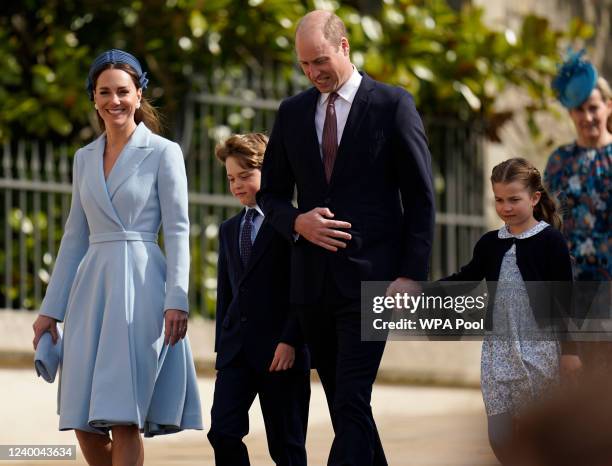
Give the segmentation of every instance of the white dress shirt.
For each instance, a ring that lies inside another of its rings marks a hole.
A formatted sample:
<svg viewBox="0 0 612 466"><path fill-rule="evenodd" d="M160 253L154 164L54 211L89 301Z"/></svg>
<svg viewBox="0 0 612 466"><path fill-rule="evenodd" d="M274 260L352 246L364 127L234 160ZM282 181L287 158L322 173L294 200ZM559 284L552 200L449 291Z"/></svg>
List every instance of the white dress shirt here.
<svg viewBox="0 0 612 466"><path fill-rule="evenodd" d="M337 142L340 143L350 110L353 101L360 85L362 77L354 66L353 71L349 79L335 92L339 95L334 104L336 113L337 125ZM319 98L315 114L315 123L321 158L322 156L322 137L325 118L326 117L327 101L330 93L322 93Z"/></svg>

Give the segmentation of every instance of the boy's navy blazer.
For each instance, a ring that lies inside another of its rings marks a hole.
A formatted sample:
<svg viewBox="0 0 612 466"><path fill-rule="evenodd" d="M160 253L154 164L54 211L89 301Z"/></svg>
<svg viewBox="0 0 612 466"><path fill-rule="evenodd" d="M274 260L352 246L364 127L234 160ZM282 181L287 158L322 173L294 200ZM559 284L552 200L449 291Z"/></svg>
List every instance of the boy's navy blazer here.
<svg viewBox="0 0 612 466"><path fill-rule="evenodd" d="M250 366L258 370L268 370L279 342L289 343L297 350L294 370L309 370L309 359L303 341L297 315L291 311L289 298L290 284L290 244L270 226L265 217L254 242L251 256L246 266L242 264L239 247L240 223L245 212L244 208L240 213L221 224L219 234L219 246L215 350L217 354L216 368L221 369L231 362L242 349Z"/></svg>

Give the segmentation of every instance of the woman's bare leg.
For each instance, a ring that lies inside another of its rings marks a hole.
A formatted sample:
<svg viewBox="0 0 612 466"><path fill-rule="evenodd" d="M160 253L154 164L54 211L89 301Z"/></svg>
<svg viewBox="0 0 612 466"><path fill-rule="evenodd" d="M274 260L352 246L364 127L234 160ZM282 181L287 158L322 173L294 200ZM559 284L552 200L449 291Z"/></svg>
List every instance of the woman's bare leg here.
<svg viewBox="0 0 612 466"><path fill-rule="evenodd" d="M138 427L133 425L128 426L112 426L112 437L113 441L112 450L112 466L143 466L144 462L144 449L142 439Z"/></svg>
<svg viewBox="0 0 612 466"><path fill-rule="evenodd" d="M112 453L113 443L111 439L108 435L102 435L75 429L76 436L85 459L90 466L112 466Z"/></svg>

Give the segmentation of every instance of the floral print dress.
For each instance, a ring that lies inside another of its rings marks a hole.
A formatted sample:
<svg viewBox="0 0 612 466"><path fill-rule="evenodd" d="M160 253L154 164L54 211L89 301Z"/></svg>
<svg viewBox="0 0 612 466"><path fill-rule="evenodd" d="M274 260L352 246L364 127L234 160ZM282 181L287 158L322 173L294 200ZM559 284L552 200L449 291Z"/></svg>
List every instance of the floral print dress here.
<svg viewBox="0 0 612 466"><path fill-rule="evenodd" d="M547 341L541 337L547 333L542 333L536 321L531 307L527 290L516 261L516 246L514 243L503 257L498 280L493 311L493 333L486 335L483 340L481 360L481 388L487 416L491 416L506 413L516 415L529 403L543 396L545 392L558 382L560 350L560 343L556 341ZM547 227L548 223L542 221L521 234L513 235L505 225L498 231L498 237L502 239L512 238L523 239L536 235Z"/></svg>
<svg viewBox="0 0 612 466"><path fill-rule="evenodd" d="M608 281L612 279L612 241L610 234L612 227L612 143L597 149L581 147L576 142L558 148L549 158L544 175L545 184L560 201L563 219L563 232L568 242L568 247L573 260L575 279L583 281Z"/></svg>

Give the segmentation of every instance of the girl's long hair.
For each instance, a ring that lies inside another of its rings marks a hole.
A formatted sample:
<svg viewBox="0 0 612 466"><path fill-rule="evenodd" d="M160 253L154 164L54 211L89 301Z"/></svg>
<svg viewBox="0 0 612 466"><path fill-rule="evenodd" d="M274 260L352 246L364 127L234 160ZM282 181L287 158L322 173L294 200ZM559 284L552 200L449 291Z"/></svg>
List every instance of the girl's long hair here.
<svg viewBox="0 0 612 466"><path fill-rule="evenodd" d="M523 158L511 158L499 164L493 168L490 179L492 184L499 183L510 183L515 181L519 181L528 189L530 193L540 192L541 196L539 202L535 205L533 214L535 219L539 221L543 220L560 230L562 226L562 220L558 210L557 205L547 189L544 187L540 173L535 166Z"/></svg>

